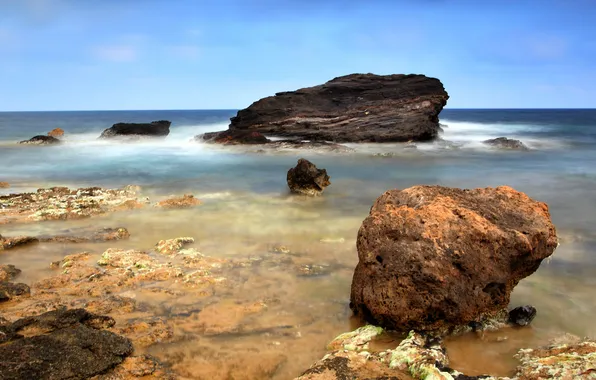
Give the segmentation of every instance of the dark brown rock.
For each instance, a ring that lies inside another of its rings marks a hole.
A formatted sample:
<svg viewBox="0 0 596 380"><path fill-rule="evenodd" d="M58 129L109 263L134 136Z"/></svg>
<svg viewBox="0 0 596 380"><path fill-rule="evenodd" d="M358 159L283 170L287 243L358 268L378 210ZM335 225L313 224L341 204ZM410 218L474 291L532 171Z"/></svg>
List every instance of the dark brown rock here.
<svg viewBox="0 0 596 380"><path fill-rule="evenodd" d="M493 139L485 140L483 143L487 145L502 149L519 150L529 150L528 147L519 140L511 139L504 137L500 137Z"/></svg>
<svg viewBox="0 0 596 380"><path fill-rule="evenodd" d="M287 182L290 189L293 193L315 196L320 195L326 187L330 185L329 177L325 169L319 169L308 160L301 158L298 162L297 166L289 170L287 174Z"/></svg>
<svg viewBox="0 0 596 380"><path fill-rule="evenodd" d="M402 191L392 189L378 198L360 229L357 242L359 261L354 274L351 293L351 309L358 315L372 323L398 331L419 330L438 330L477 321L481 316L497 313L508 306L511 292L520 280L535 272L542 261L553 253L558 244L555 230L546 204L532 200L526 195L508 187L465 190L436 186L416 186Z"/></svg>
<svg viewBox="0 0 596 380"><path fill-rule="evenodd" d="M0 326L0 335L2 339L0 347L0 378L5 379L85 379L105 372L115 367L134 351L131 342L127 339L102 329L113 326L114 320L108 317L97 316L80 309L69 310L61 309L34 317L24 318L10 324Z"/></svg>
<svg viewBox="0 0 596 380"><path fill-rule="evenodd" d="M28 285L20 283L0 282L0 302L3 302L11 300L15 298L22 297L26 297L30 295L30 289Z"/></svg>
<svg viewBox="0 0 596 380"><path fill-rule="evenodd" d="M225 145L254 144L265 144L271 141L258 131L238 130L227 130L227 131L207 133L201 136L196 136L196 141L201 139L207 142Z"/></svg>
<svg viewBox="0 0 596 380"><path fill-rule="evenodd" d="M440 129L438 116L448 99L448 94L439 80L421 75L395 75L353 74L336 78L322 85L289 92L282 92L270 97L261 99L245 109L238 111L237 116L231 119L230 130L240 130L257 131L265 135L293 137L312 140L342 142L390 142L427 141L436 138Z"/></svg>
<svg viewBox="0 0 596 380"><path fill-rule="evenodd" d="M19 142L19 144L38 145L49 145L60 144L61 142L60 140L52 136L38 135L39 136L34 136L33 138Z"/></svg>
<svg viewBox="0 0 596 380"><path fill-rule="evenodd" d="M119 123L115 124L110 128L104 130L99 139L118 137L118 136L137 137L143 136L146 137L164 137L169 135L171 122L169 121L162 120L160 121L154 121L150 123Z"/></svg>
<svg viewBox="0 0 596 380"><path fill-rule="evenodd" d="M517 307L509 312L509 323L518 326L526 326L530 324L533 320L537 314L537 310L532 306L527 305L525 306Z"/></svg>

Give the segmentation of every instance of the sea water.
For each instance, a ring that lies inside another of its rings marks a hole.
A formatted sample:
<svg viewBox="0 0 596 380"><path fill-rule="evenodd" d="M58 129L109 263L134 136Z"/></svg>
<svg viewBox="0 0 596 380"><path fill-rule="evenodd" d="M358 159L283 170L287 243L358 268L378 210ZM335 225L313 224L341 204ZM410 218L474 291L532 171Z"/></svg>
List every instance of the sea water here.
<svg viewBox="0 0 596 380"><path fill-rule="evenodd" d="M517 349L544 343L563 333L596 336L594 289L596 279L596 110L445 110L440 114L443 128L440 142L417 144L417 149L406 148L403 144L348 144L357 151L348 154L302 151L257 153L238 148L214 146L193 141L194 135L226 128L235 110L0 113L0 181L10 182L10 189L0 189L0 195L51 186L84 187L88 186L117 187L130 184L141 185L145 194L155 199L189 192L205 202L196 209L159 212L150 209L85 220L0 226L0 235L51 233L64 228L94 226L125 226L133 234L129 241L81 246L42 244L1 254L0 263L12 263L24 271L19 281L30 283L49 275L48 263L84 249L100 254L107 247L148 249L161 239L183 236L194 236L200 251L212 257L241 258L256 255L279 243L301 253L302 258L334 268L330 275L303 279L289 273L258 273L259 278L245 285L246 300L258 293L282 299L279 308L305 324L299 340L279 340L279 346L272 346L261 336L202 341L215 351L224 347L238 353L266 343L268 352L278 351L292 356L272 378L287 379L297 375L325 353L325 343L336 335L354 327L348 307L351 278L357 259L355 244L357 231L375 199L387 189L402 189L418 184L435 184L465 188L508 185L548 204L562 244L550 260L544 262L538 272L520 283L512 296L512 306L531 304L539 310L532 328L506 333L507 337L463 337L447 342L453 366L470 374L510 374L516 364L511 358ZM322 198L306 200L288 196L286 172L301 156L328 170L332 183ZM103 130L118 122L146 122L164 119L172 121L171 134L164 139L125 143L97 139ZM65 130L66 143L58 146L24 146L15 143L59 127ZM530 151L504 151L485 146L483 140L503 136L522 140ZM149 351L159 357L160 352L190 356L197 343L158 345ZM181 371L197 371L190 360Z"/></svg>

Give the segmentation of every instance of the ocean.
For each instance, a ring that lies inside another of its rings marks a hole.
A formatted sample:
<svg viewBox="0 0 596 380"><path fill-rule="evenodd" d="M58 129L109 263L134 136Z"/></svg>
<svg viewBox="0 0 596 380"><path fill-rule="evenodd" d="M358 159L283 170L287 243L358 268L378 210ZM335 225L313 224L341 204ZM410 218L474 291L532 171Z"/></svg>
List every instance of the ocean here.
<svg viewBox="0 0 596 380"><path fill-rule="evenodd" d="M560 334L596 335L595 308L592 289L596 282L596 110L481 110L445 109L440 116L443 131L440 142L417 144L417 149L407 149L401 144L348 144L357 151L347 154L301 151L259 153L193 142L192 137L201 133L226 129L235 110L40 112L0 112L0 181L10 182L12 188L0 189L0 195L51 186L85 187L89 186L116 187L132 184L140 185L147 196L154 198L191 193L205 202L197 209L157 214L151 210L120 214L90 220L0 226L0 235L51 233L62 228L78 227L100 223L104 226L123 225L131 231L131 240L117 243L119 247L147 249L161 239L182 236L195 236L202 253L224 257L248 257L273 244L288 245L313 261L336 268L329 276L305 279L283 274L260 273L278 286L268 288L245 286L244 292L274 293L281 298L284 311L317 319L312 328L304 327L301 344L295 343L292 362L275 375L281 380L297 375L325 353L325 342L353 327L348 306L351 277L357 259L355 245L357 231L375 199L386 190L427 183L464 188L508 185L548 204L562 244L534 275L522 281L513 293L512 306L531 304L539 310L532 329L508 333L506 343L488 343L469 336L448 342L453 367L471 375L477 373L508 374L516 363L510 359L517 349L543 343ZM320 199L296 200L288 195L286 173L303 156L328 171L332 183ZM76 249L60 245L40 245L0 255L0 264L11 263L23 269L23 281L35 282L47 274L47 264ZM146 122L163 119L172 121L171 133L166 139L133 143L120 143L96 140L103 130L118 122ZM15 143L59 127L65 130L65 144L58 146L23 146ZM481 144L486 139L503 136L522 140L530 151L503 151ZM186 352L188 343L147 349L158 357L160 350ZM85 247L100 253L107 244Z"/></svg>

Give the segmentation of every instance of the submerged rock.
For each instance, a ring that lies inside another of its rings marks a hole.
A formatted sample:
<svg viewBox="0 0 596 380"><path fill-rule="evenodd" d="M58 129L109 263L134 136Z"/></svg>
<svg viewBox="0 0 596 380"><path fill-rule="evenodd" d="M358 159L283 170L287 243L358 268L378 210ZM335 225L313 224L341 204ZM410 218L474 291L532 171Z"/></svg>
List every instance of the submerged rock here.
<svg viewBox="0 0 596 380"><path fill-rule="evenodd" d="M287 182L291 192L311 196L317 196L321 194L326 187L330 185L329 177L325 169L319 169L308 160L301 158L298 162L297 166L289 170L287 174Z"/></svg>
<svg viewBox="0 0 596 380"><path fill-rule="evenodd" d="M126 228L120 227L118 228L104 228L87 232L76 232L64 235L46 236L42 236L38 238L40 242L59 243L72 243L95 242L113 241L127 239L131 236L129 232Z"/></svg>
<svg viewBox="0 0 596 380"><path fill-rule="evenodd" d="M156 204L156 207L167 209L176 209L189 208L200 205L203 203L192 195L186 194L181 197L175 197L161 201Z"/></svg>
<svg viewBox="0 0 596 380"><path fill-rule="evenodd" d="M129 340L103 329L115 325L112 318L94 315L82 309L61 309L45 313L39 316L21 319L11 324L0 326L0 373L3 379L84 379L101 374L115 367L133 352L133 347Z"/></svg>
<svg viewBox="0 0 596 380"><path fill-rule="evenodd" d="M103 131L99 138L101 139L110 138L121 136L134 137L164 137L169 135L171 122L164 120L159 121L154 121L150 123L118 123Z"/></svg>
<svg viewBox="0 0 596 380"><path fill-rule="evenodd" d="M24 140L19 142L19 144L38 145L51 145L60 144L61 142L60 140L52 136L37 135L32 138L28 140Z"/></svg>
<svg viewBox="0 0 596 380"><path fill-rule="evenodd" d="M440 129L437 117L449 98L440 80L420 75L395 75L353 74L336 78L322 85L300 89L296 91L278 93L274 96L261 99L245 109L238 111L237 116L232 118L229 130L256 131L266 135L294 137L311 140L342 142L391 142L426 141L436 138Z"/></svg>
<svg viewBox="0 0 596 380"><path fill-rule="evenodd" d="M64 130L60 128L56 128L46 134L49 136L54 137L60 137L64 135Z"/></svg>
<svg viewBox="0 0 596 380"><path fill-rule="evenodd" d="M503 149L520 150L529 150L529 148L519 140L511 139L504 137L500 137L493 139L485 140L483 143L494 147Z"/></svg>
<svg viewBox="0 0 596 380"><path fill-rule="evenodd" d="M194 139L198 141L202 140L211 143L215 143L225 145L254 144L265 144L271 141L261 133L256 131L238 130L226 130L228 131L206 133L202 136L198 136Z"/></svg>
<svg viewBox="0 0 596 380"><path fill-rule="evenodd" d="M515 308L509 312L509 318L508 320L511 324L519 326L526 326L530 324L536 316L537 310L532 306L526 305L528 306L523 306Z"/></svg>
<svg viewBox="0 0 596 380"><path fill-rule="evenodd" d="M495 314L508 306L511 292L520 280L535 272L543 260L551 255L557 246L556 230L551 221L548 206L508 187L465 190L436 186L417 186L404 190L390 190L377 199L359 231L357 242L359 261L353 277L350 305L355 314L374 324L399 331L419 330L428 331L448 329L454 326L464 325Z"/></svg>

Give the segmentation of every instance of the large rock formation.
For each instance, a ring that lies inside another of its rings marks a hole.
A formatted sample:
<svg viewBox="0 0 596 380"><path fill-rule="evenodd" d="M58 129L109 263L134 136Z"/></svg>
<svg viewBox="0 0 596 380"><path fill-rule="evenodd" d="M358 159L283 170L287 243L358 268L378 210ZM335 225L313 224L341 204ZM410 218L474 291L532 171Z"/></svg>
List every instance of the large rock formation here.
<svg viewBox="0 0 596 380"><path fill-rule="evenodd" d="M210 143L215 143L225 145L254 144L265 144L271 141L258 131L236 130L228 130L221 132L214 132L206 133L201 136L196 136L195 140L199 141L203 140Z"/></svg>
<svg viewBox="0 0 596 380"><path fill-rule="evenodd" d="M171 122L169 121L162 120L160 121L154 121L150 123L119 123L115 124L110 128L104 130L100 137L101 139L121 136L134 137L164 137L169 135Z"/></svg>
<svg viewBox="0 0 596 380"><path fill-rule="evenodd" d="M302 158L299 159L296 167L290 169L287 174L287 183L292 193L301 194L311 196L317 196L321 194L326 187L330 185L329 177L325 169L319 169L308 160Z"/></svg>
<svg viewBox="0 0 596 380"><path fill-rule="evenodd" d="M421 75L395 75L353 74L334 79L322 85L289 92L284 92L259 100L247 108L239 111L231 120L230 131L237 130L257 131L267 135L294 137L312 140L323 140L339 142L390 142L425 141L434 139L440 130L438 116L448 99L448 94L439 80ZM215 135L210 135L209 139L217 139Z"/></svg>
<svg viewBox="0 0 596 380"><path fill-rule="evenodd" d="M464 190L437 186L416 186L402 191L392 189L378 198L360 229L357 242L359 261L354 274L351 293L351 307L354 312L370 322L396 330L440 330L473 322L506 308L510 299L510 293L520 280L535 272L542 261L553 253L558 243L547 205L533 200L509 187Z"/></svg>

